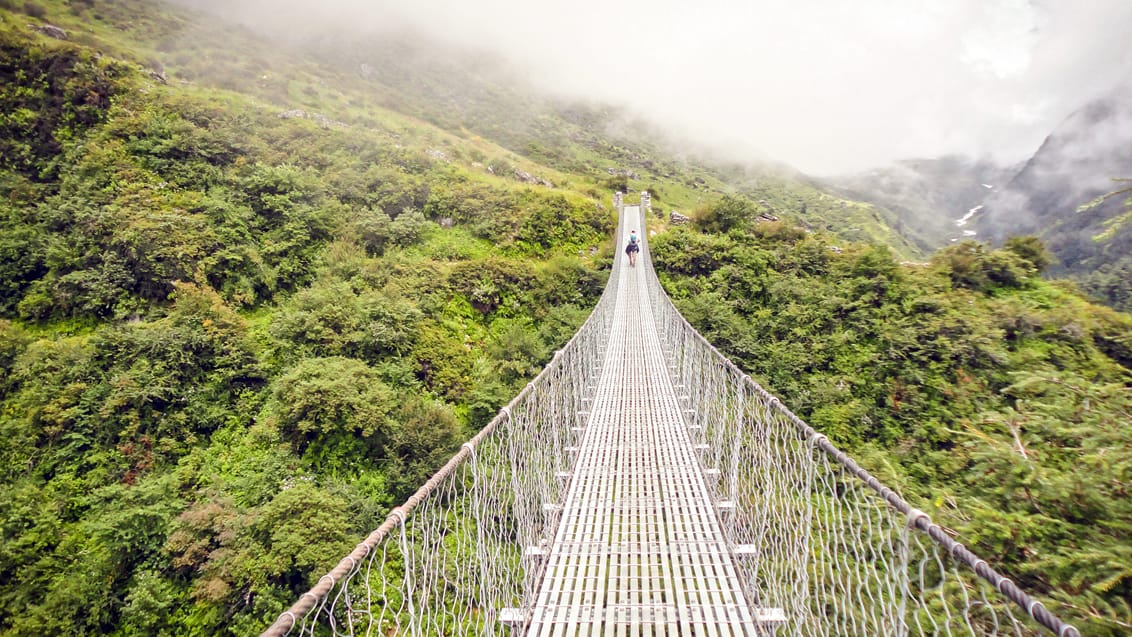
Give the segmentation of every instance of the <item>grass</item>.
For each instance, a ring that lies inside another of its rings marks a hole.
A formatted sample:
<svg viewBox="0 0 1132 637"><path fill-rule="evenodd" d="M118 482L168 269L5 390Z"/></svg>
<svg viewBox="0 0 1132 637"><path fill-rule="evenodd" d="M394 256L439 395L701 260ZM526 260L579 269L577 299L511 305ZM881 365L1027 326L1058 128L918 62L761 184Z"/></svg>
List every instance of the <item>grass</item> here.
<svg viewBox="0 0 1132 637"><path fill-rule="evenodd" d="M300 109L348 125L348 130L373 135L391 145L434 154L443 153L445 162L489 183L517 183L511 167L548 180L559 187L609 205L611 176L606 169L633 171L639 178L624 180L631 193L651 190L654 208L664 220L672 209L687 215L725 193L738 193L764 203L763 210L814 230L825 230L844 240L887 244L905 259L921 258L922 252L892 229L895 219L886 211L829 195L804 181L770 167L753 169L676 156L661 142L640 141L655 133L630 123L633 139L594 136L593 130L625 117L620 112L603 107L555 102L498 86L464 72L460 63L445 63L390 57L402 43L348 43L353 60L372 56L379 71L374 77L362 78L354 67L333 61L333 48L313 63L308 52L287 49L241 27L232 27L204 15L189 19L179 10L140 0L122 0L94 5L45 0L46 18L99 49L147 67L162 66L178 91L231 94L236 100L253 96L259 108L282 110ZM503 173L490 174L488 167L504 164ZM410 89L398 82L411 77Z"/></svg>

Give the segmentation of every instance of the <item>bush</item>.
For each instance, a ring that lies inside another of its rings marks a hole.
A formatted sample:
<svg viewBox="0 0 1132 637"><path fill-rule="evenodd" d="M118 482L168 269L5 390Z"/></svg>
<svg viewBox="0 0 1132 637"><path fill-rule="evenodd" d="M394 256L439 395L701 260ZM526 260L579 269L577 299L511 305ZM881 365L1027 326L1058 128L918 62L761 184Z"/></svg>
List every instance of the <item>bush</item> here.
<svg viewBox="0 0 1132 637"><path fill-rule="evenodd" d="M381 255L392 236L392 226L393 220L382 210L365 209L354 216L352 224L358 239L370 255L377 256Z"/></svg>
<svg viewBox="0 0 1132 637"><path fill-rule="evenodd" d="M996 287L1018 288L1027 281L1029 275L1036 272L1035 262L1030 259L1040 262L1040 254L1032 252L1032 244L1026 243L1016 245L1012 248L990 251L982 244L972 241L965 241L941 250L931 261L944 268L955 287L964 288L976 291L988 291ZM1018 251L1026 253L1028 257L1020 256Z"/></svg>
<svg viewBox="0 0 1132 637"><path fill-rule="evenodd" d="M392 244L400 246L408 246L419 242L434 225L425 218L424 214L413 207L402 211L389 225L389 240Z"/></svg>
<svg viewBox="0 0 1132 637"><path fill-rule="evenodd" d="M1054 262L1054 257L1039 238L1032 236L1023 236L1008 238L1003 249L1018 256L1028 267L1033 273L1041 273Z"/></svg>
<svg viewBox="0 0 1132 637"><path fill-rule="evenodd" d="M456 449L461 441L460 428L452 409L440 402L412 395L403 401L396 418L399 425L392 434L389 444L389 456L385 469L390 481L390 489L396 501L401 502L427 481L431 475Z"/></svg>
<svg viewBox="0 0 1132 637"><path fill-rule="evenodd" d="M347 283L337 283L308 288L298 292L288 305L277 314L269 329L270 334L278 341L278 349L283 359L290 360L303 356L344 356L373 361L389 355L403 354L411 350L415 337L416 326L421 319L421 312L410 303L391 299L379 293L356 294Z"/></svg>
<svg viewBox="0 0 1132 637"><path fill-rule="evenodd" d="M420 325L417 341L412 354L418 365L417 376L430 389L439 395L451 400L461 400L474 385L473 376L473 365L474 357L464 339L432 321L425 321Z"/></svg>
<svg viewBox="0 0 1132 637"><path fill-rule="evenodd" d="M724 236L703 234L682 228L677 228L669 232L656 236L649 244L656 262L662 263L665 272L690 276L704 276L715 270L728 260L734 242L728 237Z"/></svg>
<svg viewBox="0 0 1132 637"><path fill-rule="evenodd" d="M361 462L386 458L386 445L396 424L392 418L398 400L394 392L380 378L378 372L361 361L342 357L304 359L274 383L267 415L273 419L281 434L307 462L324 470L334 469L355 472Z"/></svg>
<svg viewBox="0 0 1132 637"><path fill-rule="evenodd" d="M474 308L483 314L488 315L502 308L514 310L525 305L524 293L530 286L533 276L529 268L523 262L498 258L490 258L479 261L470 261L457 264L452 270L449 276L449 285L456 291L462 294Z"/></svg>
<svg viewBox="0 0 1132 637"><path fill-rule="evenodd" d="M709 207L695 219L697 226L704 231L724 233L736 228L740 229L746 227L753 221L757 212L753 203L742 196L724 195L719 201Z"/></svg>
<svg viewBox="0 0 1132 637"><path fill-rule="evenodd" d="M38 19L44 19L47 14L46 8L34 2L25 2L23 6L23 12L29 16Z"/></svg>

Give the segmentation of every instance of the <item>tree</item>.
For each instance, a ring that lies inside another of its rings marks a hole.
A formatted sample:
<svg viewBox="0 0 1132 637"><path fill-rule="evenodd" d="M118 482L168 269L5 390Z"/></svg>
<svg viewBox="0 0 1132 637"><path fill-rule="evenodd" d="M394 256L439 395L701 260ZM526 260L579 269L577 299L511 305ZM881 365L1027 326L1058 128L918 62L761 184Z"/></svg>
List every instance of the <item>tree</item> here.
<svg viewBox="0 0 1132 637"><path fill-rule="evenodd" d="M705 231L725 233L734 228L744 228L754 219L756 211L754 204L744 197L729 194L723 196L720 200L706 210L696 221L698 226Z"/></svg>
<svg viewBox="0 0 1132 637"><path fill-rule="evenodd" d="M432 225L425 217L423 213L413 207L404 210L390 223L388 233L390 242L399 246L407 246L419 242Z"/></svg>
<svg viewBox="0 0 1132 637"><path fill-rule="evenodd" d="M1004 248L1020 257L1028 264L1034 273L1041 273L1054 261L1054 257L1039 238L1032 236L1009 237L1005 243Z"/></svg>
<svg viewBox="0 0 1132 637"><path fill-rule="evenodd" d="M333 468L353 472L365 461L379 460L388 456L386 447L397 424L393 418L398 402L395 392L380 379L378 372L362 361L343 357L305 358L279 378L273 385L270 403L264 415L273 420L284 438L306 462L326 470Z"/></svg>

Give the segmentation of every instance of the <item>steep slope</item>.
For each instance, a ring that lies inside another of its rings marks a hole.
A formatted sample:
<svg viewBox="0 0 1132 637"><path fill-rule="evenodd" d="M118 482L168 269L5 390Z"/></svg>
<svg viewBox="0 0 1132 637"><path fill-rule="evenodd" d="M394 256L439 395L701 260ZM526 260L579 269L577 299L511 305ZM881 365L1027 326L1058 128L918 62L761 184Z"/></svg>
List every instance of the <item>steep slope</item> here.
<svg viewBox="0 0 1132 637"><path fill-rule="evenodd" d="M906 257L918 256L921 251L890 227L895 217L876 207L834 196L795 171L779 165L753 162L745 164L719 162L693 141L679 140L622 109L584 101L545 96L514 76L504 62L482 53L454 48L419 36L381 32L354 37L345 36L296 38L272 33L261 25L250 24L240 29L252 28L278 51L320 62L324 70L319 82L435 125L457 138L490 140L511 152L505 157L477 154L468 158L481 169L512 176L514 163L523 158L574 176L582 175L609 190L650 191L657 214L674 209L687 214L729 192L738 192L762 204L764 212L796 220L814 230L828 231L846 240L885 242ZM215 67L232 63L210 58L207 34L187 36L167 36L154 47L189 51L172 56L174 71L200 82L214 82ZM290 81L287 105L334 114L349 121L351 109L340 103L328 103L328 91L297 86ZM226 70L227 83L243 73L247 91L265 91L260 78L243 70ZM313 90L323 97L320 103L308 99ZM273 100L284 93L275 88Z"/></svg>
<svg viewBox="0 0 1132 637"><path fill-rule="evenodd" d="M1112 211L1097 209L1098 214L1076 215L1077 207L1114 188L1112 178L1132 175L1132 84L1119 88L1111 94L1087 104L1067 117L1044 141L1040 147L1012 179L987 200L988 212L977 224L997 241L1012 233L1042 233L1057 241L1064 267L1074 272L1092 250L1085 248L1073 249L1082 240L1089 241L1103 215ZM1077 237L1064 236L1077 233Z"/></svg>
<svg viewBox="0 0 1132 637"><path fill-rule="evenodd" d="M566 177L482 139L467 139L325 85L326 69L285 55L259 58L265 44L253 35L148 2L58 2L0 5L0 387L0 629L4 635L165 634L255 634L374 526L532 375L576 328L602 288L612 217L604 191L586 176ZM184 50L149 45L196 28L212 34L216 59L246 68L216 83L186 81L166 59ZM511 160L516 168L560 182L553 187L477 168L476 153ZM298 114L286 89L292 86L314 106Z"/></svg>
<svg viewBox="0 0 1132 637"><path fill-rule="evenodd" d="M1132 84L1126 84L1109 95L1088 104L1071 115L1047 138L1035 154L1009 183L987 201L987 215L976 223L980 230L997 239L1018 232L1036 234L1044 240L1058 260L1053 273L1067 275L1079 281L1087 291L1121 309L1132 310L1132 254L1132 225L1124 219L1125 197L1114 198L1093 206L1084 206L1092 199L1120 188L1113 178L1127 178L1132 172Z"/></svg>
<svg viewBox="0 0 1132 637"><path fill-rule="evenodd" d="M869 201L896 214L892 225L926 252L966 238L1001 244L1007 237L1032 234L1040 237L1057 259L1049 274L1073 279L1098 299L1122 310L1132 310L1132 257L1132 224L1127 223L1127 197L1113 197L1089 206L1094 199L1123 187L1115 180L1132 174L1132 88L1126 84L1076 110L1047 137L1038 150L1022 166L1006 167L962 157L910 160L859 175L844 176L826 181L827 187L845 197Z"/></svg>
<svg viewBox="0 0 1132 637"><path fill-rule="evenodd" d="M1017 168L1005 168L986 160L977 161L963 156L952 156L943 158L905 160L860 174L843 176L822 180L828 187L846 197L870 202L895 213L895 228L915 242L924 252L931 252L957 240L977 236L970 221L983 210L985 202L996 187L1001 187L1017 172Z"/></svg>

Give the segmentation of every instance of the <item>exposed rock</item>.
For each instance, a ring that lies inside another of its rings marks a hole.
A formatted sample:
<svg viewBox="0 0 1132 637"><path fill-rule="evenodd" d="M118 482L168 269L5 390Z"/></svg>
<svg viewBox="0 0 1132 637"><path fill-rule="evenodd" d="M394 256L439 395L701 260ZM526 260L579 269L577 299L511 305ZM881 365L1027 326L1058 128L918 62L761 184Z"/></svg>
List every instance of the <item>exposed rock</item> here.
<svg viewBox="0 0 1132 637"><path fill-rule="evenodd" d="M524 183L541 185L546 187L553 188L553 184L546 179L532 175L531 174L516 168L513 171L515 177Z"/></svg>
<svg viewBox="0 0 1132 637"><path fill-rule="evenodd" d="M758 215L757 221L779 221L780 219L775 215L768 213L763 212Z"/></svg>
<svg viewBox="0 0 1132 637"><path fill-rule="evenodd" d="M639 179L639 175L629 169L620 169L609 167L605 169L609 175L616 176L623 176L629 179L633 179L635 180Z"/></svg>
<svg viewBox="0 0 1132 637"><path fill-rule="evenodd" d="M309 118L316 122L321 127L325 129L333 128L344 128L348 126L345 123L340 121L330 119L319 113L312 113Z"/></svg>
<svg viewBox="0 0 1132 637"><path fill-rule="evenodd" d="M670 222L674 225L686 225L690 222L690 218L674 210L670 211Z"/></svg>
<svg viewBox="0 0 1132 637"><path fill-rule="evenodd" d="M163 84L167 84L168 81L165 69L162 63L156 60L151 60L148 71L151 78Z"/></svg>
<svg viewBox="0 0 1132 637"><path fill-rule="evenodd" d="M63 28L48 24L32 27L37 31L49 37L62 40L68 40L69 38L67 33Z"/></svg>
<svg viewBox="0 0 1132 637"><path fill-rule="evenodd" d="M345 123L327 118L326 116L320 113L309 113L301 109L292 109L280 113L278 116L282 119L309 119L315 122L322 128L327 129L335 127L343 128L348 126Z"/></svg>
<svg viewBox="0 0 1132 637"><path fill-rule="evenodd" d="M452 228L455 224L455 220L450 217L442 217L437 220L438 225L442 228Z"/></svg>
<svg viewBox="0 0 1132 637"><path fill-rule="evenodd" d="M443 151L436 149L430 149L425 150L427 156L440 161L449 161L448 157Z"/></svg>

